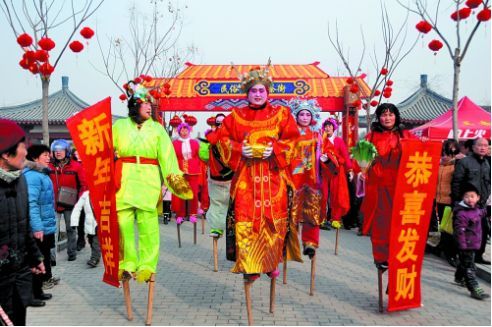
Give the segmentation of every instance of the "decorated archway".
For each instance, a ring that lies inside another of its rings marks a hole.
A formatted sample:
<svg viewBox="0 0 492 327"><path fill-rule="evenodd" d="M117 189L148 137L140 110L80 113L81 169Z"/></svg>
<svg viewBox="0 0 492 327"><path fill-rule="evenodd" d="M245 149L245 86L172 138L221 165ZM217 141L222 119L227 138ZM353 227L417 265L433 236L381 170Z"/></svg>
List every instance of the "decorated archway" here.
<svg viewBox="0 0 492 327"><path fill-rule="evenodd" d="M347 85L347 77L332 77L319 68L319 61L310 64L302 65L278 64L271 66L270 73L274 82L270 90L270 98L273 105L286 105L291 98L298 96L309 98L315 98L324 112L343 112L343 134L349 146L353 145L357 138L358 132L357 110L360 109L360 97L365 97L371 91L363 80L358 81L361 88L357 93L351 93ZM158 110L165 112L174 111L197 112L230 111L235 108L242 108L247 106L245 95L241 91L238 77L230 65L197 65L190 63L186 63L186 68L173 79L156 78L145 84L151 88L159 88L167 84L167 96L160 98ZM240 73L247 72L259 65L234 65Z"/></svg>

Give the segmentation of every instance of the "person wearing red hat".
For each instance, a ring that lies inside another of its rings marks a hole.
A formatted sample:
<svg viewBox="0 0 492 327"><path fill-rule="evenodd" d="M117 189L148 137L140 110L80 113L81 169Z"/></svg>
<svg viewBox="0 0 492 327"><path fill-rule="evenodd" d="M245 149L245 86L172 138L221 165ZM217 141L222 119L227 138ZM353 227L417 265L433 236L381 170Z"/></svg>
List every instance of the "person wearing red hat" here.
<svg viewBox="0 0 492 327"><path fill-rule="evenodd" d="M43 257L37 246L31 230L29 219L29 208L27 184L22 172L27 154L25 142L25 134L21 127L11 120L0 119L0 216L2 221L0 228L0 305L9 317L14 325L26 325L26 306L30 303L32 296L32 273L38 274L45 273Z"/></svg>

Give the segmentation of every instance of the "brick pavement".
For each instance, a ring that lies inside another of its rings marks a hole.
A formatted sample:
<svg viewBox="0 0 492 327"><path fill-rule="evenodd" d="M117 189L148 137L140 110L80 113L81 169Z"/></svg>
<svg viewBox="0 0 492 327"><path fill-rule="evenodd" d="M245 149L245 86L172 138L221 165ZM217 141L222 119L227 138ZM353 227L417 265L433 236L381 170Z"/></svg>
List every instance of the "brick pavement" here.
<svg viewBox="0 0 492 327"><path fill-rule="evenodd" d="M377 274L372 262L370 239L366 237L357 237L355 231L341 230L339 256L334 256L335 231L321 231L321 248L318 253L316 291L314 296L309 296L310 263L289 263L288 284L283 286L280 277L277 282L277 297L275 315L269 314L269 280L265 275L253 285L252 292L255 325L471 325L491 325L491 300L479 301L470 298L467 290L452 284L454 269L437 257L430 255L425 256L423 271L423 307L407 311L381 314L377 312ZM208 235L201 235L199 226L197 244L193 245L192 228L188 222L182 226L182 248L177 247L176 224L161 225L161 256L156 280L153 325L247 325L247 318L244 300L242 276L229 273L232 263L225 260L225 243L222 238L219 242L219 272L213 272L212 242ZM50 290L54 298L47 302L46 308L28 308L28 325L144 325L146 312L147 286L131 282L134 314L134 321L126 321L122 290L112 287L101 282L103 267L91 269L86 264L90 251L87 247L80 252L76 261L68 263L65 250L59 254L54 273L62 278L61 283ZM480 282L485 291L490 294L490 283Z"/></svg>

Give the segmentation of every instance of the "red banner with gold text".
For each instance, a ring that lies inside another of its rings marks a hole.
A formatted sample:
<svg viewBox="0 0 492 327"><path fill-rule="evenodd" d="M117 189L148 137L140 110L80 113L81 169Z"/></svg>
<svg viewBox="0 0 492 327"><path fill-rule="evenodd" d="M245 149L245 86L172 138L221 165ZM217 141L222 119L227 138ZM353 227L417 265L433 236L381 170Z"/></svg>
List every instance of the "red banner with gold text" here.
<svg viewBox="0 0 492 327"><path fill-rule="evenodd" d="M114 153L112 139L112 127L111 100L109 97L67 119L66 123L72 139L81 159L86 176L92 206L98 225L97 232L100 244L105 269L103 281L115 287L119 287L118 275L119 261L119 232L117 220L114 180Z"/></svg>
<svg viewBox="0 0 492 327"><path fill-rule="evenodd" d="M423 259L433 202L435 194L441 151L441 142L424 142L417 140L402 140L402 155L398 172L392 212L389 252L389 274L388 278L389 290L388 311L404 310L421 306L421 287L420 282Z"/></svg>

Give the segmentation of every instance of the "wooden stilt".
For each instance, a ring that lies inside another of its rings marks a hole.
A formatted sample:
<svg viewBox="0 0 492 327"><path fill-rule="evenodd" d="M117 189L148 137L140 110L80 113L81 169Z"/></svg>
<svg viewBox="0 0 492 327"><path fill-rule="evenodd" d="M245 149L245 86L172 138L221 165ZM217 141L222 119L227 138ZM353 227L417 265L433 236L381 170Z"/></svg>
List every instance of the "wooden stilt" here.
<svg viewBox="0 0 492 327"><path fill-rule="evenodd" d="M125 303L127 314L127 318L130 322L131 321L133 320L133 316L131 299L129 281L129 279L125 279L127 280L123 280L123 284L124 296Z"/></svg>
<svg viewBox="0 0 492 327"><path fill-rule="evenodd" d="M250 281L245 280L244 283L245 296L246 300L247 313L248 321L248 325L251 326L254 324L252 312L251 290L251 287L253 283L254 282Z"/></svg>
<svg viewBox="0 0 492 327"><path fill-rule="evenodd" d="M339 228L337 228L336 231L336 235L335 250L335 255L338 255L338 251L339 235Z"/></svg>
<svg viewBox="0 0 492 327"><path fill-rule="evenodd" d="M193 243L196 244L197 242L197 223L195 223L197 222L193 223L193 234L194 232L193 239Z"/></svg>
<svg viewBox="0 0 492 327"><path fill-rule="evenodd" d="M383 299L382 280L383 270L379 269L378 270L378 283L379 301L378 306L380 314L381 313L383 313Z"/></svg>
<svg viewBox="0 0 492 327"><path fill-rule="evenodd" d="M287 260L284 256L283 265L283 284L287 284Z"/></svg>
<svg viewBox="0 0 492 327"><path fill-rule="evenodd" d="M205 233L205 215L201 215L201 221L202 231L202 235L206 234Z"/></svg>
<svg viewBox="0 0 492 327"><path fill-rule="evenodd" d="M213 237L213 250L214 268L213 272L218 272L218 237Z"/></svg>
<svg viewBox="0 0 492 327"><path fill-rule="evenodd" d="M154 294L155 278L155 274L151 274L151 276L148 282L149 286L148 295L147 314L146 321L146 326L150 326L152 323L152 318L153 300Z"/></svg>
<svg viewBox="0 0 492 327"><path fill-rule="evenodd" d="M311 272L310 291L310 296L313 296L314 294L315 286L315 282L316 264L316 255L314 255L311 260Z"/></svg>
<svg viewBox="0 0 492 327"><path fill-rule="evenodd" d="M273 314L275 309L275 293L276 281L276 277L272 278L271 277L270 294L270 310L269 312Z"/></svg>
<svg viewBox="0 0 492 327"><path fill-rule="evenodd" d="M177 229L178 243L180 249L181 247L181 240L180 229L180 225L182 224L177 224Z"/></svg>

